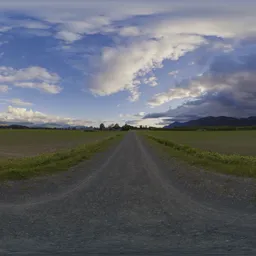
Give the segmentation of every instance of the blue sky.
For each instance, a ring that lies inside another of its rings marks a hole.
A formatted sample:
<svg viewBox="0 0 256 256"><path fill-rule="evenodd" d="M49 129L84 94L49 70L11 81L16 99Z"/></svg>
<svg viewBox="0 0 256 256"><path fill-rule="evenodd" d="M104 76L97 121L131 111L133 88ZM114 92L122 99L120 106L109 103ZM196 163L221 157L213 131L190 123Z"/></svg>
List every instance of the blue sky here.
<svg viewBox="0 0 256 256"><path fill-rule="evenodd" d="M242 117L256 115L255 63L256 59L255 50L256 43L255 10L256 4L252 1L221 1L195 0L185 1L164 0L152 1L115 0L71 1L12 0L6 1L0 0L0 121L16 122L23 121L38 123L54 122L73 125L98 125L103 121L106 125L116 122L121 124L128 123L136 125L164 125L171 121L188 119L210 115L222 115Z"/></svg>

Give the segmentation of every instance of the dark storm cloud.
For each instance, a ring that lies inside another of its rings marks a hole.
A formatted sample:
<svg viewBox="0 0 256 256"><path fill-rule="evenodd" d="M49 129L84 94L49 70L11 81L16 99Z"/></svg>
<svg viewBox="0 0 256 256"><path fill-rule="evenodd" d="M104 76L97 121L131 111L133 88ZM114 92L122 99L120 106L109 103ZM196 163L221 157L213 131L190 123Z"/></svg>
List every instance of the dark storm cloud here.
<svg viewBox="0 0 256 256"><path fill-rule="evenodd" d="M171 124L169 123L178 122L184 122L192 120L197 120L195 119L201 118L201 116L195 115L185 115L183 116L178 116L171 118L167 118L161 119L161 120L158 124L158 125L165 126Z"/></svg>
<svg viewBox="0 0 256 256"><path fill-rule="evenodd" d="M215 57L209 67L208 71L202 76L189 82L176 87L182 87L189 91L198 88L203 88L203 92L202 95L193 100L187 102L175 109L171 109L165 112L148 114L143 118L159 118L168 117L175 121L180 120L184 121L191 120L189 116L219 116L223 115L228 116L241 117L252 116L256 115L256 54L251 53L251 49L256 49L256 45L254 40L254 44L246 44L246 49L238 48L231 52Z"/></svg>

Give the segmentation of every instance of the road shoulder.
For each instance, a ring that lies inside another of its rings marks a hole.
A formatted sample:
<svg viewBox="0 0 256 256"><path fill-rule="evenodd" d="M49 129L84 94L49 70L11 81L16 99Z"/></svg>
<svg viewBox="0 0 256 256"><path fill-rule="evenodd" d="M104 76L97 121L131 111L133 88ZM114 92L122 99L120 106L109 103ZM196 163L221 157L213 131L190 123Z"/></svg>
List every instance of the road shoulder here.
<svg viewBox="0 0 256 256"><path fill-rule="evenodd" d="M147 145L147 149L152 157L156 157L155 161L157 162L163 172L163 175L171 182L173 186L182 191L184 191L193 198L200 201L209 202L209 204L224 207L233 208L239 211L244 211L252 213L256 213L256 179L250 178L245 178L211 172L198 167L192 166L187 163L186 162L171 156L168 152L165 146L141 136L140 137L145 145Z"/></svg>
<svg viewBox="0 0 256 256"><path fill-rule="evenodd" d="M89 159L82 162L78 164L66 171L54 173L52 175L40 176L24 180L19 180L7 181L1 182L0 187L0 205L13 204L21 204L35 200L39 200L43 198L65 193L68 191L73 189L83 182L99 168L103 164L104 164L114 152L120 143L122 142L118 139L111 145L105 150L98 152Z"/></svg>

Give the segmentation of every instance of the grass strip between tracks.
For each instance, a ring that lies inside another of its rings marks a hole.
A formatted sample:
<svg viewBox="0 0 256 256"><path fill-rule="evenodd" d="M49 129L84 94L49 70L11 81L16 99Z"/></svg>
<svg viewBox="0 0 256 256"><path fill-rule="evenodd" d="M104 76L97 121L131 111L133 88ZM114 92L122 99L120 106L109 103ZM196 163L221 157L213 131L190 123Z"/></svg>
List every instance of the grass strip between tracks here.
<svg viewBox="0 0 256 256"><path fill-rule="evenodd" d="M16 180L25 179L44 174L50 174L55 173L60 171L64 171L84 160L86 160L93 156L94 154L103 150L107 148L111 144L122 137L121 133L116 135L109 137L93 143L88 144L84 144L72 149L57 151L59 152L41 154L37 156L12 159L0 159L0 180Z"/></svg>
<svg viewBox="0 0 256 256"><path fill-rule="evenodd" d="M155 141L165 146L165 151L167 150L169 154L175 157L180 158L193 165L201 166L209 170L217 172L239 176L252 177L256 178L256 156L229 155L221 154L217 152L206 151L191 147L187 145L179 144L173 142L162 138L155 137L150 135L145 135L150 139Z"/></svg>

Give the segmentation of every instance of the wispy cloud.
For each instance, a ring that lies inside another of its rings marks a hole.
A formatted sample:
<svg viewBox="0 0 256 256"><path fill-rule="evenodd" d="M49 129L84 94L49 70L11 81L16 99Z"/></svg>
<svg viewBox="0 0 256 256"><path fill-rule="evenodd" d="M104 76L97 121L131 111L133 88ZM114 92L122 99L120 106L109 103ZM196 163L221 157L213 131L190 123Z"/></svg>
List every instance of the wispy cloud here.
<svg viewBox="0 0 256 256"><path fill-rule="evenodd" d="M157 78L157 77L153 75L154 76L150 76L150 77L144 79L143 82L145 84L147 84L153 87L158 85Z"/></svg>
<svg viewBox="0 0 256 256"><path fill-rule="evenodd" d="M0 121L11 122L31 122L36 124L51 123L55 123L65 125L91 125L96 124L92 121L88 120L77 119L66 117L62 117L58 116L50 115L37 111L33 111L32 109L22 108L17 108L12 106L8 106L7 110L4 112L0 112Z"/></svg>
<svg viewBox="0 0 256 256"><path fill-rule="evenodd" d="M0 93L6 93L9 89L10 88L6 85L0 85Z"/></svg>
<svg viewBox="0 0 256 256"><path fill-rule="evenodd" d="M80 39L81 39L82 36L76 33L68 31L61 31L56 34L56 38L59 39L66 41L67 43L71 43Z"/></svg>
<svg viewBox="0 0 256 256"><path fill-rule="evenodd" d="M6 32L8 31L13 27L7 26L0 26L0 33Z"/></svg>
<svg viewBox="0 0 256 256"><path fill-rule="evenodd" d="M56 94L60 93L61 89L62 88L57 85L51 84L44 82L39 83L35 82L17 82L13 84L17 87L26 88L37 89L43 92L52 94Z"/></svg>
<svg viewBox="0 0 256 256"><path fill-rule="evenodd" d="M176 99L196 98L202 95L206 90L207 89L203 86L199 84L197 84L188 89L180 88L170 89L166 92L157 94L151 99L148 101L148 105L149 105L152 107L158 106L170 101Z"/></svg>
<svg viewBox="0 0 256 256"><path fill-rule="evenodd" d="M26 88L37 89L43 92L52 94L56 94L60 92L61 88L58 84L60 78L57 74L48 72L47 70L41 67L37 67L37 66L18 70L10 67L0 66L0 83L6 83L19 87Z"/></svg>
<svg viewBox="0 0 256 256"><path fill-rule="evenodd" d="M32 106L33 104L33 103L25 101L21 100L23 99L16 98L12 98L14 99L0 99L0 102L9 103L13 105L22 106Z"/></svg>

